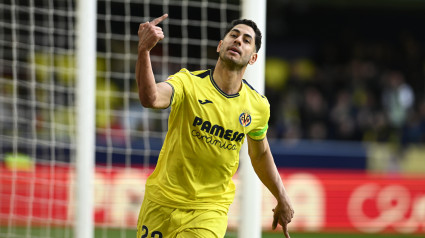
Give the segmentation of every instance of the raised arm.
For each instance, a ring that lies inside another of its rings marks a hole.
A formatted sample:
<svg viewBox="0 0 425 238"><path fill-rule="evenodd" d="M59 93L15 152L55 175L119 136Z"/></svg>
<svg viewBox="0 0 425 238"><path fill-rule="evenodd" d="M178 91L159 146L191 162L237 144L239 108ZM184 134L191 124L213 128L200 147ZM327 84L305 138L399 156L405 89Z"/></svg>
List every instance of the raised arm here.
<svg viewBox="0 0 425 238"><path fill-rule="evenodd" d="M150 51L158 42L164 38L163 30L157 25L169 16L165 13L164 15L149 22L143 23L139 25L138 34L139 39L138 46L138 57L135 71L140 103L145 107L152 108L165 108L169 106L172 94L172 90L171 86L164 82L156 83L153 72L150 57Z"/></svg>
<svg viewBox="0 0 425 238"><path fill-rule="evenodd" d="M281 178L275 165L273 157L271 153L267 138L260 141L256 141L248 137L248 150L252 165L256 173L262 182L269 190L274 196L277 200L278 204L273 211L274 212L272 228L275 229L278 223L282 226L284 234L286 238L290 238L289 233L287 228L287 224L290 223L293 217L294 213L290 200L285 189Z"/></svg>

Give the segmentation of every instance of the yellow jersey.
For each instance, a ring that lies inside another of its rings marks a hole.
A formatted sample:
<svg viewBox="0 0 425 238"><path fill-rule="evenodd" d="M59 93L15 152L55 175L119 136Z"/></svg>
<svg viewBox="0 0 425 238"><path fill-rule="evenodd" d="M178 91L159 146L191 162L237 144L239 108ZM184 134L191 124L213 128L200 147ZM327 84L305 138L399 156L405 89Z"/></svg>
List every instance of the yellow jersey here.
<svg viewBox="0 0 425 238"><path fill-rule="evenodd" d="M257 92L244 80L240 91L236 94L228 95L217 86L213 78L213 69L190 72L186 69L182 69L177 73L170 76L166 82L173 87L173 93L170 104L171 108L168 124L168 131L154 171L147 180L145 195L149 199L164 206L191 209L219 209L227 212L229 205L234 201L235 187L232 178L237 170L239 163L239 152L246 136L256 140L264 139L267 131L270 112L270 106L268 100Z"/></svg>

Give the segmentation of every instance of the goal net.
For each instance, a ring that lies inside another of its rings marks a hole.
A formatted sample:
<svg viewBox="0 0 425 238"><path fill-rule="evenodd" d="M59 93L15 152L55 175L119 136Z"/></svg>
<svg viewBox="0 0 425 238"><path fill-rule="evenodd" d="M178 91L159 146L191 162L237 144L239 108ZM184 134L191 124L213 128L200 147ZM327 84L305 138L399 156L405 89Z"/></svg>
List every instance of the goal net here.
<svg viewBox="0 0 425 238"><path fill-rule="evenodd" d="M0 3L0 237L74 237L75 213L75 195L76 131L78 126L76 122L76 39L76 0L5 0ZM228 22L241 16L241 0L98 0L97 5L97 16L87 16L87 19L95 17L97 22L96 93L96 140L95 155L96 165L94 184L94 216L96 237L134 237L137 217L144 193L144 181L154 167L167 129L167 120L169 111L145 109L139 103L134 76L134 68L137 57L138 27L140 23L149 21L167 12L170 18L161 24L166 37L153 50L151 59L156 79L162 81L169 75L184 67L193 70L211 68L217 60L216 47ZM235 230L238 218L238 208L235 204L229 214L229 230Z"/></svg>

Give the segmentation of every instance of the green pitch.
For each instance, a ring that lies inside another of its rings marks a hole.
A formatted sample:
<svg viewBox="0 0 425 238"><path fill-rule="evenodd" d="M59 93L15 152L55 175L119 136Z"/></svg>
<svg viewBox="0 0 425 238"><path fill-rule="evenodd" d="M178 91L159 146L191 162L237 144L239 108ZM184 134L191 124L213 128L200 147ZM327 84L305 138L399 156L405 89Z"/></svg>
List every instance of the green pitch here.
<svg viewBox="0 0 425 238"><path fill-rule="evenodd" d="M293 232L291 233L290 234L291 238L417 238L422 237L424 236L416 235L417 236L411 235L389 234L364 234L336 233L297 233ZM284 237L283 233L263 233L261 238L284 238ZM237 238L236 234L232 234L230 233L224 238Z"/></svg>
<svg viewBox="0 0 425 238"><path fill-rule="evenodd" d="M15 227L9 228L4 226L0 226L0 237L8 237L19 238L23 237L46 238L74 238L72 228L62 228L32 227L28 229L25 227ZM424 237L424 234L412 235L390 234L361 234L339 233L304 233L290 232L291 238L363 238L415 238ZM95 230L95 238L136 238L136 230L124 229L97 228ZM263 233L262 238L282 238L284 237L283 233L279 233ZM236 232L229 232L224 238L237 238Z"/></svg>

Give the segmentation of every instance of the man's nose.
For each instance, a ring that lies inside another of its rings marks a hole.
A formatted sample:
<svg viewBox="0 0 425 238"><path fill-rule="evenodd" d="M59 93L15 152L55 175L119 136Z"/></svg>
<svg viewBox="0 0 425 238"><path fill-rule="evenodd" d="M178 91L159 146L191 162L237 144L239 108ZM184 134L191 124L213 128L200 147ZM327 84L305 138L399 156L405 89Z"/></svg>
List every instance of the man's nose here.
<svg viewBox="0 0 425 238"><path fill-rule="evenodd" d="M241 45L242 39L241 37L237 37L234 39L234 43L238 43L236 44Z"/></svg>

